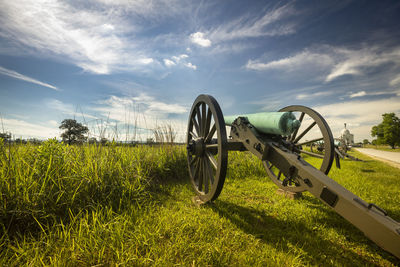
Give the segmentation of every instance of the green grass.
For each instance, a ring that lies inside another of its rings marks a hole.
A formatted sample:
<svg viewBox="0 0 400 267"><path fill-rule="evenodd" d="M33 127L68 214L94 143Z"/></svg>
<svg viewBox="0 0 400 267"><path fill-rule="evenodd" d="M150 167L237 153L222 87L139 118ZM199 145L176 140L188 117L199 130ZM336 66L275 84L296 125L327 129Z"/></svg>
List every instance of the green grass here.
<svg viewBox="0 0 400 267"><path fill-rule="evenodd" d="M291 200L276 194L277 187L268 179L259 160L247 153L230 152L228 174L222 194L214 203L197 208L190 202L193 195L188 179L184 146L142 147L65 146L49 141L41 146L24 145L8 147L0 146L0 229L0 266L43 265L70 266L117 266L147 265L168 266L178 265L191 266L302 266L306 265L331 266L399 265L400 261L381 249L345 220L308 193L304 193L301 199ZM380 205L395 219L400 221L400 170L376 161L356 152L351 153L356 156L367 161L359 162L344 160L340 171L333 166L330 176L344 186L367 201Z"/></svg>
<svg viewBox="0 0 400 267"><path fill-rule="evenodd" d="M400 152L400 148L398 147L397 147L394 149L393 150L390 146L386 145L363 145L363 148L370 148L378 150L388 151L393 152Z"/></svg>

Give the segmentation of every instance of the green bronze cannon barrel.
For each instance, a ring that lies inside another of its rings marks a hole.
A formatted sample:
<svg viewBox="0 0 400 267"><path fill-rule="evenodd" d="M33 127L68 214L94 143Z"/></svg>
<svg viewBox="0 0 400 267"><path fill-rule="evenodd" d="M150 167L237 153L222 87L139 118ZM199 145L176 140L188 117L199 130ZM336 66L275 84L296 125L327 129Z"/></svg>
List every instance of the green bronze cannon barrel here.
<svg viewBox="0 0 400 267"><path fill-rule="evenodd" d="M267 134L273 134L277 135L288 136L300 127L300 123L292 112L265 112L261 113L257 113L232 116L225 116L224 119L226 125L231 126L234 120L239 117L246 117L251 124L260 132Z"/></svg>

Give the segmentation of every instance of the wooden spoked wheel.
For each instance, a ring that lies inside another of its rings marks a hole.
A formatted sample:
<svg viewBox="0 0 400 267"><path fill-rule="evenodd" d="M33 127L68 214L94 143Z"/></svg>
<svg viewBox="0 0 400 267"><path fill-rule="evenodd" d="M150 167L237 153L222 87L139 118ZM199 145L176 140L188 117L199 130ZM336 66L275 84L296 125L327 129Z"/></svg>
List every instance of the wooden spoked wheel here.
<svg viewBox="0 0 400 267"><path fill-rule="evenodd" d="M281 109L280 112L292 112L301 123L301 127L285 139L290 142L300 153L304 160L326 174L328 174L332 165L334 158L334 140L330 128L322 116L314 110L305 106L293 105ZM264 161L263 163L266 170L271 179L281 188L287 191L296 192L301 192L306 190L307 185L306 185L296 177L292 177L289 181L282 172L268 161ZM311 151L311 145L319 144L320 149ZM309 158L310 156L321 160L316 160Z"/></svg>
<svg viewBox="0 0 400 267"><path fill-rule="evenodd" d="M227 135L223 115L218 103L212 96L206 95L199 95L196 99L192 107L189 118L187 136L187 156L189 172L192 185L199 198L203 203L214 200L218 197L222 190L226 174L228 153L227 146Z"/></svg>

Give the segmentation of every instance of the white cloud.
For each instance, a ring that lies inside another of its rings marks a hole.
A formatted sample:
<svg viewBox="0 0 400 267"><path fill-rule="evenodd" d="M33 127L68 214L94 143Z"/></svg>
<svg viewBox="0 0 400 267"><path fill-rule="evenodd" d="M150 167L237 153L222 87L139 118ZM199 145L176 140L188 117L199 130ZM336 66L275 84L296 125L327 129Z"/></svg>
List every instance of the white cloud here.
<svg viewBox="0 0 400 267"><path fill-rule="evenodd" d="M191 62L186 62L186 60L189 56L185 54L182 54L178 56L172 56L171 59L164 59L164 65L168 67L171 67L177 65L182 65L184 66L192 69L195 70L197 69L197 66L192 64Z"/></svg>
<svg viewBox="0 0 400 267"><path fill-rule="evenodd" d="M72 2L64 2L52 0L33 1L24 0L20 1L7 1L3 3L0 12L0 36L19 46L17 54L26 53L37 56L55 57L64 61L68 61L82 68L87 71L99 74L108 74L114 71L127 70L140 70L155 61L146 55L147 47L139 47L140 41L133 38L129 40L125 37L129 32L129 38L134 37L139 28L124 20L127 16L121 16L124 7L107 8L98 4L86 9L81 5L76 5Z"/></svg>
<svg viewBox="0 0 400 267"><path fill-rule="evenodd" d="M103 101L99 101L96 106L91 109L100 112L101 116L125 125L131 125L131 128L144 129L148 131L140 138L151 137L152 135L151 130L163 125L173 125L174 129L178 132L178 137L180 141L184 140L186 128L186 120L184 121L180 119L170 119L169 115L176 114L174 115L185 114L188 112L188 108L182 105L176 104L171 104L156 100L155 98L144 93L143 93L135 97L129 97L125 96L123 97L111 96L107 99Z"/></svg>
<svg viewBox="0 0 400 267"><path fill-rule="evenodd" d="M15 71L4 68L0 66L0 74L1 74L17 79L28 82L40 85L58 91L60 91L60 89L55 86L51 85L47 83L42 82L30 77L26 76Z"/></svg>
<svg viewBox="0 0 400 267"><path fill-rule="evenodd" d="M334 94L333 90L328 92L316 92L308 94L307 93L299 94L296 97L296 99L300 100L307 99L313 99L319 97L326 96Z"/></svg>
<svg viewBox="0 0 400 267"><path fill-rule="evenodd" d="M290 23L278 23L283 19L287 18L296 13L290 5L285 5L278 8L268 11L261 17L253 17L247 16L241 17L229 23L220 26L207 32L207 36L214 42L230 41L235 39L250 38L266 36L288 35L294 32L294 25Z"/></svg>
<svg viewBox="0 0 400 267"><path fill-rule="evenodd" d="M330 56L325 54L315 53L308 51L304 51L289 57L265 63L263 63L258 60L249 60L246 66L247 69L263 71L261 70L275 70L292 71L302 69L306 66L310 66L314 68L326 68L332 65L333 61Z"/></svg>
<svg viewBox="0 0 400 267"><path fill-rule="evenodd" d="M398 76L391 80L389 84L391 85L389 86L395 86L400 85L400 75L398 75Z"/></svg>
<svg viewBox="0 0 400 267"><path fill-rule="evenodd" d="M50 125L54 126L54 127L58 126L58 122L54 120L49 120L48 123Z"/></svg>
<svg viewBox="0 0 400 267"><path fill-rule="evenodd" d="M382 120L382 114L390 112L393 112L400 116L400 97L392 97L392 98L370 101L349 101L345 102L312 107L317 111L326 119L333 133L334 137L338 137L343 127L344 123L348 123L350 125L358 125L360 126L351 128L350 130L354 135L356 141L362 141L363 139L367 139L371 140L370 131L373 126L379 124Z"/></svg>
<svg viewBox="0 0 400 267"><path fill-rule="evenodd" d="M393 63L398 66L400 65L400 54L398 48L392 49L388 49L375 46L376 47L370 47L364 48L357 50L353 50L341 48L334 48L332 52L337 59L337 63L326 78L325 81L329 82L339 77L346 75L363 75L368 68L372 68L381 66L388 63Z"/></svg>
<svg viewBox="0 0 400 267"><path fill-rule="evenodd" d="M79 117L95 119L98 118L89 114L83 113L81 109L77 109L79 108L77 106L75 109L73 105L64 103L56 99L47 99L45 103L46 106L52 109L59 111L64 114L67 115L75 117Z"/></svg>
<svg viewBox="0 0 400 267"><path fill-rule="evenodd" d="M198 69L197 68L197 66L192 64L192 63L189 62L184 64L185 66L194 70Z"/></svg>
<svg viewBox="0 0 400 267"><path fill-rule="evenodd" d="M98 103L100 106L92 108L93 110L100 111L102 116L106 117L108 116L112 119L122 122L126 122L126 112L129 110L138 110L141 116L148 118L148 122L151 123L156 120L166 118L168 114L182 114L187 112L187 108L181 105L177 104L170 104L159 101L150 96L143 93L138 96L134 97L123 97L111 96L107 99L103 101L99 101Z"/></svg>
<svg viewBox="0 0 400 267"><path fill-rule="evenodd" d="M400 78L397 73L400 71L400 47L388 48L376 46L370 47L362 47L358 49L350 49L339 47L325 46L316 46L302 51L294 55L271 61L266 61L261 59L249 60L244 67L251 70L264 71L278 70L285 72L303 72L317 76L319 80L328 83L336 79L345 75L352 75L363 76L367 79L369 73L373 72L380 76L382 72L386 75L383 79L387 81L387 77L393 77L387 85L394 86L400 83Z"/></svg>
<svg viewBox="0 0 400 267"><path fill-rule="evenodd" d="M361 97L366 95L368 94L364 91L361 91L356 93L350 94L349 98L350 96L350 98Z"/></svg>
<svg viewBox="0 0 400 267"><path fill-rule="evenodd" d="M21 120L3 118L3 122L5 130L12 133L15 138L19 138L21 137L25 139L28 138L34 138L43 139L52 138L56 137L59 138L61 132L58 128L57 123L55 126L53 122L48 123L44 126L39 124L32 123Z"/></svg>
<svg viewBox="0 0 400 267"><path fill-rule="evenodd" d="M106 8L110 9L119 10L124 13L129 13L129 15L144 17L148 17L152 19L158 19L161 17L168 17L180 15L188 12L191 7L187 5L184 1L178 0L159 0L155 1L141 0L89 0L89 1L106 5Z"/></svg>
<svg viewBox="0 0 400 267"><path fill-rule="evenodd" d="M211 41L208 39L204 38L204 33L200 32L195 32L197 33L192 33L189 38L190 38L191 42L198 45L203 47L207 47L211 46Z"/></svg>
<svg viewBox="0 0 400 267"><path fill-rule="evenodd" d="M138 63L143 64L145 65L150 64L154 62L154 59L152 58L142 58L138 60Z"/></svg>
<svg viewBox="0 0 400 267"><path fill-rule="evenodd" d="M178 63L182 60L188 58L189 56L185 54L182 54L178 56L172 56L172 59L177 63Z"/></svg>
<svg viewBox="0 0 400 267"><path fill-rule="evenodd" d="M177 64L173 61L168 59L163 59L165 66L170 67L175 65Z"/></svg>

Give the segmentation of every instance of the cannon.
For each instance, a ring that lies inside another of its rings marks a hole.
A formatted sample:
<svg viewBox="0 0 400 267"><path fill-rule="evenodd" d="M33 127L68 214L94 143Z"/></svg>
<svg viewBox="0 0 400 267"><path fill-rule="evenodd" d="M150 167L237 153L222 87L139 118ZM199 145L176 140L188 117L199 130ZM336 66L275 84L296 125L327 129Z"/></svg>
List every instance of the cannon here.
<svg viewBox="0 0 400 267"><path fill-rule="evenodd" d="M200 205L216 200L223 189L227 168L228 151L249 151L260 159L269 177L279 188L287 192L297 193L307 191L327 205L359 229L369 238L382 248L400 258L400 223L388 216L387 212L375 204L367 202L349 191L327 176L334 160L335 150L334 140L328 125L322 116L312 109L304 106L290 106L283 108L277 112L268 113L261 113L224 117L218 102L211 95L199 95L194 101L189 116L187 132L187 160L191 183L196 194L194 201ZM320 153L311 152L306 146L319 141L324 146ZM311 165L307 160L309 156L321 158L321 163L316 166ZM228 139L226 127L230 125L230 134Z"/></svg>

